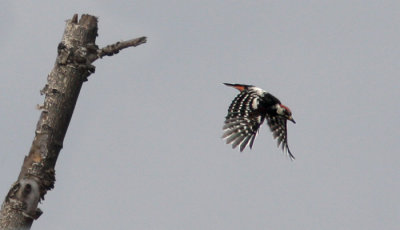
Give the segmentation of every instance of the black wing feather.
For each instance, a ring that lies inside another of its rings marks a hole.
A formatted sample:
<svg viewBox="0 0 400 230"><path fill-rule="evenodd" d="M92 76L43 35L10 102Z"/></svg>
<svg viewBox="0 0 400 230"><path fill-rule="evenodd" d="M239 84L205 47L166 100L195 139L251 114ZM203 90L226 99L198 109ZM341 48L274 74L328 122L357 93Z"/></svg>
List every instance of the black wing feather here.
<svg viewBox="0 0 400 230"><path fill-rule="evenodd" d="M283 151L287 150L287 153L292 160L296 159L295 158L292 154L290 150L288 145L287 134L287 121L285 118L278 116L269 116L267 115L266 119L274 138L277 139L277 146L282 148Z"/></svg>
<svg viewBox="0 0 400 230"><path fill-rule="evenodd" d="M237 148L235 147L240 146L240 151L243 151L248 144L252 148L254 140L257 135L260 126L263 122L266 116L261 114L258 111L253 109L252 104L254 103L258 103L259 98L256 94L244 91L237 95L232 102L228 110L228 114L226 117L225 124L223 127L224 133L222 138L226 138L226 144L232 144L232 148Z"/></svg>

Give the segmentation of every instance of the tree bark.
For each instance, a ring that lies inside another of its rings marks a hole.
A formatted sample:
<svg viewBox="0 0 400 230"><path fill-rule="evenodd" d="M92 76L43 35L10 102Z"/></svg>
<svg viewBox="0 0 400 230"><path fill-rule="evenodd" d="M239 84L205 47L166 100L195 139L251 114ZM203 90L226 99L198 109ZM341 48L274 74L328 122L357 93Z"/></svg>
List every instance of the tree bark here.
<svg viewBox="0 0 400 230"><path fill-rule="evenodd" d="M63 37L57 48L58 53L54 67L47 79L47 83L40 93L45 95L44 104L39 107L42 111L36 127L35 136L29 154L25 158L18 179L11 187L2 205L0 213L0 229L30 229L34 219L38 219L43 212L37 207L40 200L44 200L45 193L55 187L55 165L63 143L82 85L96 69L92 64L95 60L104 56L110 56L125 48L142 44L146 42L146 36L124 42L118 42L101 49L95 44L98 27L98 22L96 17L89 15L82 15L79 21L76 13L72 19L67 21Z"/></svg>

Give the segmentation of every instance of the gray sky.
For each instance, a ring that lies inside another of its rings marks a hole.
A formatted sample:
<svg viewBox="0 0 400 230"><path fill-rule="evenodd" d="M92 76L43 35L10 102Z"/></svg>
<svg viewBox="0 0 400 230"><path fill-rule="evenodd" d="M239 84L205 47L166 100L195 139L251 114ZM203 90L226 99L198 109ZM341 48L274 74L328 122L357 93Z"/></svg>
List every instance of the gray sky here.
<svg viewBox="0 0 400 230"><path fill-rule="evenodd" d="M1 1L0 40L2 76L0 86L0 137L3 148L0 157L0 198L4 197L17 177L24 157L28 153L39 113L34 107L44 101L39 92L53 66L65 23L75 13L89 13L99 17L99 35L97 42L100 46L144 35L148 37L148 43L96 62L96 72L83 87L56 168L57 183L40 207L45 212L32 229L146 229L150 230L205 229L322 229L326 230L359 229L397 229L400 224L400 121L399 90L400 52L400 1L394 1L114 1L48 1ZM254 84L270 92L291 108L297 124L289 124L289 145L297 160L292 162L278 149L267 126L263 126L253 149L240 153L221 141L223 121L229 105L238 92L225 86L221 82Z"/></svg>

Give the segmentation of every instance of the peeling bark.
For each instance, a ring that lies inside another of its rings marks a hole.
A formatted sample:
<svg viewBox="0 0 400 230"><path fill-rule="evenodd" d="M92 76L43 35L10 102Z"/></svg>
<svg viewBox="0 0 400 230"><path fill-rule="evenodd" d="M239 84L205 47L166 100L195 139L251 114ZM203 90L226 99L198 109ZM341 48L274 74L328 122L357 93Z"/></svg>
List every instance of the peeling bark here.
<svg viewBox="0 0 400 230"><path fill-rule="evenodd" d="M36 127L35 136L29 154L25 158L17 181L13 184L2 205L0 213L0 229L30 229L33 220L39 218L42 212L37 207L39 201L44 199L45 194L55 186L55 165L61 149L82 85L91 74L95 72L95 67L91 64L99 58L116 54L122 49L146 43L146 38L142 37L124 42L118 42L101 49L94 43L97 36L97 18L90 15L82 15L79 21L76 13L72 19L67 21L63 37L57 48L58 53L54 67L47 79L47 83L40 93L45 96L44 104L39 107L42 111Z"/></svg>

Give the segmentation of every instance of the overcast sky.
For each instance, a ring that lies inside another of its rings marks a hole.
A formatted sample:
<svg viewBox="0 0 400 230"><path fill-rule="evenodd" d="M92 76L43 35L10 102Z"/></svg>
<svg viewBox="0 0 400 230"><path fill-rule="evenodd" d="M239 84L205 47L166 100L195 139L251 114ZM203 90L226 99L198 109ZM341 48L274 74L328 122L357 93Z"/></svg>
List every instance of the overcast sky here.
<svg viewBox="0 0 400 230"><path fill-rule="evenodd" d="M148 230L261 229L298 230L397 229L400 224L400 79L400 1L194 1L77 1L4 1L0 2L0 70L0 137L2 148L0 156L0 200L4 198L19 173L24 156L28 154L40 112L34 108L45 99L38 92L45 85L47 75L53 67L59 43L67 21L76 13L88 13L99 17L99 46L145 35L149 38L147 44L124 50L117 55L96 61L96 71L83 86L57 165L55 189L49 192L40 207L45 212L34 224L32 229L144 229ZM229 105L238 92L225 86L223 82L253 84L270 92L291 108L296 124L288 123L289 146L297 159L293 162L278 149L267 126L263 126L252 150L247 149L242 153L225 144L221 138L223 122Z"/></svg>

